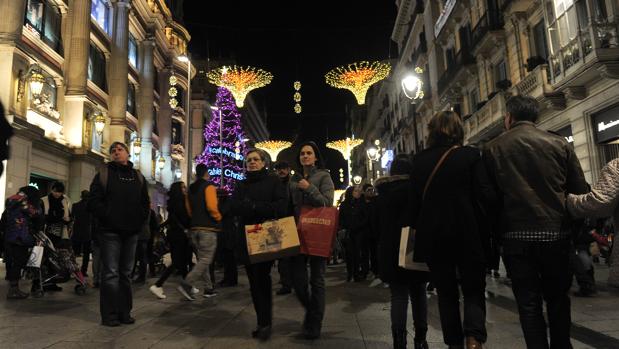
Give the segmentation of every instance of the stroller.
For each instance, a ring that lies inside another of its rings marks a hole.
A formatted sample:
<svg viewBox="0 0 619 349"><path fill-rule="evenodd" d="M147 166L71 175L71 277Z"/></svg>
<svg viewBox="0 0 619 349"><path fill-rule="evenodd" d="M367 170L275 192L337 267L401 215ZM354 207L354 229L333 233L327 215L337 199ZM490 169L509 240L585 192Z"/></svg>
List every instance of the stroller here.
<svg viewBox="0 0 619 349"><path fill-rule="evenodd" d="M31 279L40 281L40 285L34 296L41 297L44 293L44 286L68 281L70 278L74 278L78 283L74 288L75 293L83 296L86 292L87 284L86 280L77 263L71 247L63 248L54 246L51 240L46 236L44 232L40 231L33 234L36 246L42 246L44 250L44 255L39 267L30 266L26 268L28 274Z"/></svg>

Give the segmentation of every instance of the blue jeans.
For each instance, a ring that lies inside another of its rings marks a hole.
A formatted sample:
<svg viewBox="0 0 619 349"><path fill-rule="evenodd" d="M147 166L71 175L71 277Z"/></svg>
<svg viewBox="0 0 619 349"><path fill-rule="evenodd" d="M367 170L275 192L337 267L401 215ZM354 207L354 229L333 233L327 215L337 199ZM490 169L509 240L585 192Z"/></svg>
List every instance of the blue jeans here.
<svg viewBox="0 0 619 349"><path fill-rule="evenodd" d="M131 274L134 264L138 235L125 232L102 231L99 236L101 260L100 309L102 321L109 321L125 319L129 317L132 307Z"/></svg>

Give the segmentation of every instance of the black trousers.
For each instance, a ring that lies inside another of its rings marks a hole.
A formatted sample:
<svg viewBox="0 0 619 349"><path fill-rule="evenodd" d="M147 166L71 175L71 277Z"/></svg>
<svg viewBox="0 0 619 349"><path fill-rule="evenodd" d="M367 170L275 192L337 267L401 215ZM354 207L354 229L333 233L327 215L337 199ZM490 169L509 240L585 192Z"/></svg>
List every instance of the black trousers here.
<svg viewBox="0 0 619 349"><path fill-rule="evenodd" d="M270 272L273 265L273 261L269 261L259 263L246 265L246 270L250 286L251 295L257 318L257 323L259 327L269 326L272 322L272 286Z"/></svg>
<svg viewBox="0 0 619 349"><path fill-rule="evenodd" d="M428 328L427 319L428 310L426 292L426 283L411 278L407 280L393 280L389 283L391 294L391 324L392 330L406 330L408 305L410 300L412 308L412 315L415 332L415 340L420 341L425 340Z"/></svg>
<svg viewBox="0 0 619 349"><path fill-rule="evenodd" d="M17 284L21 277L21 273L22 269L26 267L27 262L29 258L29 247L10 243L6 243L5 246L6 279L8 281L13 285Z"/></svg>
<svg viewBox="0 0 619 349"><path fill-rule="evenodd" d="M353 277L359 277L362 273L361 269L362 251L365 245L364 244L363 237L359 234L351 234L346 241L346 264L347 274L349 279ZM367 268L364 272L367 273Z"/></svg>
<svg viewBox="0 0 619 349"><path fill-rule="evenodd" d="M322 257L301 255L291 257L292 263L292 267L293 283L296 296L304 307L306 311L305 321L304 324L309 327L320 329L321 328L325 310L325 303L326 299L325 286L326 258ZM308 265L309 264L310 273L308 276Z"/></svg>
<svg viewBox="0 0 619 349"><path fill-rule="evenodd" d="M172 274L177 271L181 273L184 280L188 272L188 263L187 259L189 247L189 243L187 238L183 237L176 238L169 238L171 260L171 264L165 269L155 285L160 288Z"/></svg>
<svg viewBox="0 0 619 349"><path fill-rule="evenodd" d="M291 262L290 258L283 258L278 260L278 270L280 277L280 281L281 285L285 288L292 289L293 286L292 281L292 271Z"/></svg>
<svg viewBox="0 0 619 349"><path fill-rule="evenodd" d="M571 320L569 290L571 286L573 274L570 265L570 256L572 249L570 241L550 242L523 242L506 240L504 244L504 261L511 276L513 292L517 301L521 325L528 348L540 349L549 348L572 348L570 341L570 334ZM543 304L545 300L546 306L550 337L550 343L548 342L546 322L543 313Z"/></svg>
<svg viewBox="0 0 619 349"><path fill-rule="evenodd" d="M369 270L376 276L378 276L378 257L377 252L378 242L376 238L370 237L369 236L368 241L369 265Z"/></svg>
<svg viewBox="0 0 619 349"><path fill-rule="evenodd" d="M226 283L230 285L238 285L238 271L237 264L234 252L234 250L226 248L223 248L221 251L224 268L224 274L222 282Z"/></svg>
<svg viewBox="0 0 619 349"><path fill-rule="evenodd" d="M129 316L132 308L131 274L135 258L136 249L138 238L137 234L118 233L111 231L103 231L99 234L101 261L100 310L102 321L120 320Z"/></svg>
<svg viewBox="0 0 619 349"><path fill-rule="evenodd" d="M429 266L432 280L437 290L439 311L444 341L446 345L463 345L465 337L473 337L482 343L486 341L487 335L485 324L486 315L485 302L485 278L486 265L480 262L472 262L465 257L446 253L436 260L429 262ZM464 317L463 322L460 311L460 286L464 300Z"/></svg>
<svg viewBox="0 0 619 349"><path fill-rule="evenodd" d="M147 270L148 262L148 252L147 254L148 246L148 240L138 240L136 247L135 262L134 266L133 275L137 271L139 278L145 278Z"/></svg>
<svg viewBox="0 0 619 349"><path fill-rule="evenodd" d="M87 274L89 262L90 262L90 255L92 251L91 248L91 241L76 241L72 241L73 245L73 249L76 254L81 253L82 255L82 263L81 270L83 274Z"/></svg>

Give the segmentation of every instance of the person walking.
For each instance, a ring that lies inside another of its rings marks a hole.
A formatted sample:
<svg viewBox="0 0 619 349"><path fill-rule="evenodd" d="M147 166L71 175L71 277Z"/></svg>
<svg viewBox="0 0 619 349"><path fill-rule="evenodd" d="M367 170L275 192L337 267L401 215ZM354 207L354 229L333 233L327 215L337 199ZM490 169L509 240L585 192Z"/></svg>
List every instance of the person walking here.
<svg viewBox="0 0 619 349"><path fill-rule="evenodd" d="M32 186L27 186L19 189L18 193L8 198L6 202L6 207L0 220L0 229L4 244L4 261L6 265L6 279L9 283L9 290L7 294L7 299L24 299L28 297L29 293L21 291L19 287L22 271L26 266L30 255L29 250L36 243L31 233L43 230L45 220L40 203L40 194L37 188Z"/></svg>
<svg viewBox="0 0 619 349"><path fill-rule="evenodd" d="M368 223L368 216L365 203L362 198L362 190L360 186L352 186L347 188L345 194L345 198L340 207L339 214L339 224L345 231L346 259L347 281L353 280L357 282L362 281L361 256L365 238L366 226Z"/></svg>
<svg viewBox="0 0 619 349"><path fill-rule="evenodd" d="M83 190L80 195L81 200L75 203L72 207L72 214L71 218L73 222L73 228L71 236L74 251L77 253L81 253L82 259L81 272L86 278L88 275L88 269L92 247L91 243L92 239L93 217L87 207L88 199L90 194L88 190Z"/></svg>
<svg viewBox="0 0 619 349"><path fill-rule="evenodd" d="M571 214L576 217L587 217L589 216L601 218L612 216L615 223L615 229L619 228L619 159L613 159L604 166L598 179L589 192L580 195L570 194L567 199L567 206ZM619 288L619 247L613 246L611 258L611 262L609 270L608 285L615 288Z"/></svg>
<svg viewBox="0 0 619 349"><path fill-rule="evenodd" d="M466 146L462 146L464 134L461 117L453 111L442 111L434 115L428 125L428 148L414 156L412 167L411 227L416 229L414 252L414 261L427 263L438 294L438 305L444 342L451 348L463 348L466 339L466 348L481 348L487 337L485 322L485 277L487 252L484 248L489 233L480 228L480 222L486 220L483 208L497 199L484 167L479 150ZM460 293L458 285L461 289L464 300L463 320L460 311Z"/></svg>
<svg viewBox="0 0 619 349"><path fill-rule="evenodd" d="M292 277L291 262L290 258L282 258L278 260L278 270L280 277L281 288L275 293L278 295L284 295L292 293ZM281 161L274 165L275 170L283 185L288 189L291 175L291 169L288 163L289 162ZM285 191L288 195L287 200L287 211L286 215L293 215L293 211L291 199L290 199L288 190Z"/></svg>
<svg viewBox="0 0 619 349"><path fill-rule="evenodd" d="M217 245L217 236L221 229L221 224L222 216L219 210L218 204L217 191L215 185L209 181L210 177L206 164L198 164L196 167L196 181L190 185L188 196L189 201L190 227L190 242L196 250L197 256L197 263L193 268L181 282L177 289L186 299L191 301L195 300L194 294L196 282L203 277L205 287L203 297L208 298L213 297L217 295L209 268L213 260Z"/></svg>
<svg viewBox="0 0 619 349"><path fill-rule="evenodd" d="M501 214L501 234L504 260L518 307L521 325L527 346L531 348L549 348L548 335L549 330L551 348L571 348L570 337L571 320L569 290L573 279L569 256L573 251L570 227L570 219L567 214L566 199L569 193L579 194L588 192L582 169L572 147L563 137L538 129L535 124L539 113L538 102L532 97L516 95L506 101L505 132L487 144L485 157L490 176L499 192L503 203ZM547 327L543 312L543 302L545 301L549 326Z"/></svg>
<svg viewBox="0 0 619 349"><path fill-rule="evenodd" d="M334 185L329 172L323 169L323 160L318 147L314 142L304 142L299 148L297 155L297 164L301 170L292 177L290 183L290 192L295 215L298 219L302 206L317 207L333 207ZM325 276L327 257L300 255L292 257L293 283L296 296L304 307L306 312L303 324L303 334L306 339L316 339L320 337L325 308ZM308 278L308 263L309 265L310 273Z"/></svg>
<svg viewBox="0 0 619 349"><path fill-rule="evenodd" d="M88 207L95 217L98 225L98 239L100 247L101 260L100 309L102 325L113 327L123 324L132 324L136 321L131 315L132 305L131 274L135 257L138 234L148 218L150 202L147 184L142 174L133 168L133 164L128 160L129 156L128 146L121 142L113 142L109 149L111 160L95 176L90 186L91 195L88 202Z"/></svg>
<svg viewBox="0 0 619 349"><path fill-rule="evenodd" d="M145 285L146 280L147 269L150 269L151 276L155 274L154 269L154 263L151 261L153 257L152 255L153 235L158 233L160 223L154 210L150 209L147 220L142 227L138 236L138 243L136 249L136 258L133 270L133 274L137 272L137 276L132 282L137 285Z"/></svg>
<svg viewBox="0 0 619 349"><path fill-rule="evenodd" d="M382 281L389 284L391 295L391 326L394 349L405 349L407 345L407 311L410 297L415 331L414 342L414 349L428 349L426 338L428 328L427 319L427 301L425 288L430 273L422 271L410 271L399 267L399 251L401 228L411 224L407 210L411 188L410 174L413 169L408 155L400 154L391 163L389 176L380 178L374 183L377 190L376 203L378 226L378 245L377 249L378 267L378 275Z"/></svg>
<svg viewBox="0 0 619 349"><path fill-rule="evenodd" d="M171 185L168 195L167 207L168 213L168 220L162 224L167 227L166 234L166 240L170 247L171 263L163 272L159 279L148 289L161 300L167 298L162 287L169 277L175 272L179 272L184 279L188 273L188 263L187 259L189 247L188 233L190 226L190 220L188 206L187 189L184 182L176 182Z"/></svg>
<svg viewBox="0 0 619 349"><path fill-rule="evenodd" d="M239 220L239 242L237 251L239 262L245 264L247 274L250 286L251 296L257 318L257 327L252 333L252 337L262 340L270 339L272 323L272 285L270 273L273 265L273 261L250 263L248 255L245 231L245 225L251 225L260 224L268 220L282 218L286 212L287 196L285 187L276 175L268 171L268 155L265 151L258 149L250 149L245 155L246 167L246 177L244 181L238 182L231 199L231 211Z"/></svg>

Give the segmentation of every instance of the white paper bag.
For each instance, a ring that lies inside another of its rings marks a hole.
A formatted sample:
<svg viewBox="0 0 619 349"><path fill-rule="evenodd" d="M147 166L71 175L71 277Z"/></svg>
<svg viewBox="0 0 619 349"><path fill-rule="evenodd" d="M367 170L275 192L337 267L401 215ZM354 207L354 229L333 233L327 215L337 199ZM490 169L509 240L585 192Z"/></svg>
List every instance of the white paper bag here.
<svg viewBox="0 0 619 349"><path fill-rule="evenodd" d="M27 263L27 266L30 267L40 268L43 256L44 250L43 246L34 246L32 249L30 256Z"/></svg>
<svg viewBox="0 0 619 349"><path fill-rule="evenodd" d="M399 254L399 266L405 269L410 270L424 271L428 273L429 269L426 263L414 262L413 258L415 238L415 231L410 229L410 227L403 227L401 231L400 247Z"/></svg>

